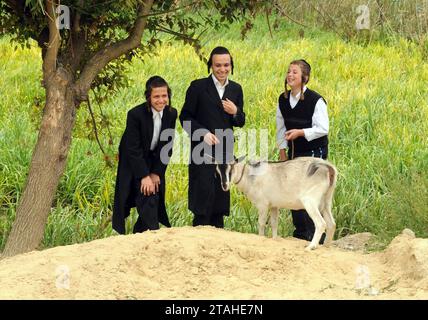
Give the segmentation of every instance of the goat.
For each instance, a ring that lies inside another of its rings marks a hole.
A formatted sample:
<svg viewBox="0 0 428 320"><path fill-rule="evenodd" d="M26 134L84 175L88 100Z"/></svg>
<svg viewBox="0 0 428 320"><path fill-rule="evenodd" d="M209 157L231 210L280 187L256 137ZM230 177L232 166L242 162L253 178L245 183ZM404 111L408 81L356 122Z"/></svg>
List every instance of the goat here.
<svg viewBox="0 0 428 320"><path fill-rule="evenodd" d="M277 238L278 219L279 209L284 208L296 210L305 209L315 224L315 233L311 242L305 249L309 251L316 248L324 231L326 233L325 246L329 245L333 239L336 226L331 210L333 197L337 178L337 169L327 161L313 157L300 157L293 160L277 162L242 163L243 157L226 164L216 164L216 169L221 179L221 186L224 191L228 191L232 183L246 195L259 212L258 222L259 226L259 235L264 235L268 213L271 208L271 225L273 238Z"/></svg>

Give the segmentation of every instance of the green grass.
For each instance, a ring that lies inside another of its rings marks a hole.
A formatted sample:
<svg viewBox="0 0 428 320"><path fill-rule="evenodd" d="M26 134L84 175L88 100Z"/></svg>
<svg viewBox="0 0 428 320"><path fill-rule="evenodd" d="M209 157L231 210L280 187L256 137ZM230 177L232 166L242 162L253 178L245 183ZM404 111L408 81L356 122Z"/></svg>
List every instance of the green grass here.
<svg viewBox="0 0 428 320"><path fill-rule="evenodd" d="M351 233L370 231L375 234L381 243L386 244L406 227L413 229L418 237L428 237L428 110L427 101L428 65L423 58L423 50L406 40L399 40L392 45L374 43L364 46L354 43L345 43L333 34L315 30L306 30L304 39L299 37L297 28L283 22L272 39L263 20L259 20L246 40L240 40L239 26L233 26L220 34L211 35L205 43L207 55L215 45L227 45L235 58L235 71L232 78L240 83L244 89L245 109L247 116L246 128L267 128L269 132L269 159L278 159L275 143L275 114L277 97L283 89L284 76L289 62L293 59L303 57L313 65L313 73L308 86L321 93L328 102L330 121L330 160L337 166L340 173L333 210L337 223L336 238ZM40 51L36 48L15 51L6 37L0 40L0 179L0 250L3 249L25 181L32 150L35 144L44 100L44 91L40 84L41 72ZM92 240L114 234L110 224L116 169L105 166L102 155L87 124L88 114L86 105L82 105L78 111L73 143L69 155L67 168L60 184L46 230L43 246L48 247ZM157 56L134 62L130 69L131 86L121 91L102 105L103 111L110 119L114 145L109 146L107 133L102 129L102 142L114 157L125 123L127 110L143 101L144 83L153 74L163 75L173 89L173 105L180 110L183 104L185 92L191 80L208 75L206 68L189 46L165 44L157 50ZM166 200L169 216L174 226L191 225L192 215L187 209L187 165L171 164L167 172L168 183ZM253 233L257 232L257 211L235 188L232 192L231 216L225 222L226 229ZM280 219L279 235L290 236L293 231L290 214L284 209ZM129 230L137 216L134 211L126 223ZM182 133L179 123L177 129Z"/></svg>

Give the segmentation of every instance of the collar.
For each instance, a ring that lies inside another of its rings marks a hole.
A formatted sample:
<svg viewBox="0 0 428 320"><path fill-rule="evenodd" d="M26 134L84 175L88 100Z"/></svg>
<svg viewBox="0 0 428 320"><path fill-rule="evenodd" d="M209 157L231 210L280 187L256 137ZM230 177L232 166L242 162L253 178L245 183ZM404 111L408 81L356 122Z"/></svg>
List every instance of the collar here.
<svg viewBox="0 0 428 320"><path fill-rule="evenodd" d="M227 78L224 84L225 85L221 85L221 84L218 79L213 75L215 74L211 74L211 76L213 80L216 87L220 89L223 88L225 88L229 83L228 76Z"/></svg>
<svg viewBox="0 0 428 320"><path fill-rule="evenodd" d="M290 92L290 96L295 99L298 100L299 100L301 94L300 90L296 96L293 95L291 91ZM304 85L303 90L304 93L307 89L306 85Z"/></svg>
<svg viewBox="0 0 428 320"><path fill-rule="evenodd" d="M157 114L160 114L160 118L162 119L164 109L159 112L152 107L151 106L151 110L153 115L153 120Z"/></svg>

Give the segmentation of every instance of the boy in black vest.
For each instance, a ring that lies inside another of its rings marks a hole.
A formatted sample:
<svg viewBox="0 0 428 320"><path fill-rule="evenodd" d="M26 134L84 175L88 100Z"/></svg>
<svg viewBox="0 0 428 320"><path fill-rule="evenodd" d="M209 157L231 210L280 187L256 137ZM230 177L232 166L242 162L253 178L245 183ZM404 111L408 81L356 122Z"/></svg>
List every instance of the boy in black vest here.
<svg viewBox="0 0 428 320"><path fill-rule="evenodd" d="M288 159L305 156L317 157L327 159L328 151L328 138L329 122L326 102L324 98L316 92L306 87L310 77L311 66L303 59L301 60L295 60L290 63L285 81L285 92L279 96L276 118L277 128L277 143L280 150L280 159L284 161ZM313 222L305 210L291 210L293 222L295 229L293 236L304 240L311 241L315 231L315 227ZM319 243L324 243L325 234L324 233ZM291 90L286 89L288 84L291 88ZM286 155L285 150L288 146L288 151Z"/></svg>

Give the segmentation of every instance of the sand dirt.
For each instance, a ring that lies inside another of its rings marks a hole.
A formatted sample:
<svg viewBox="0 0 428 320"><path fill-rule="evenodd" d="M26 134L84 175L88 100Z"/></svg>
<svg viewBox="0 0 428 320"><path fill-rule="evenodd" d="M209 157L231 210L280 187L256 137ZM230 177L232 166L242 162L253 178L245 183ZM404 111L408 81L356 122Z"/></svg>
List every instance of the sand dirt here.
<svg viewBox="0 0 428 320"><path fill-rule="evenodd" d="M245 234L207 227L183 227L157 230L134 235L116 236L87 243L54 248L42 251L28 253L0 261L0 299L428 299L428 239L415 238L411 232L406 231L396 237L384 251L367 254L351 245L351 250L345 248L349 243L344 246L321 247L311 252L304 251L307 242L291 238L272 239L251 234Z"/></svg>

